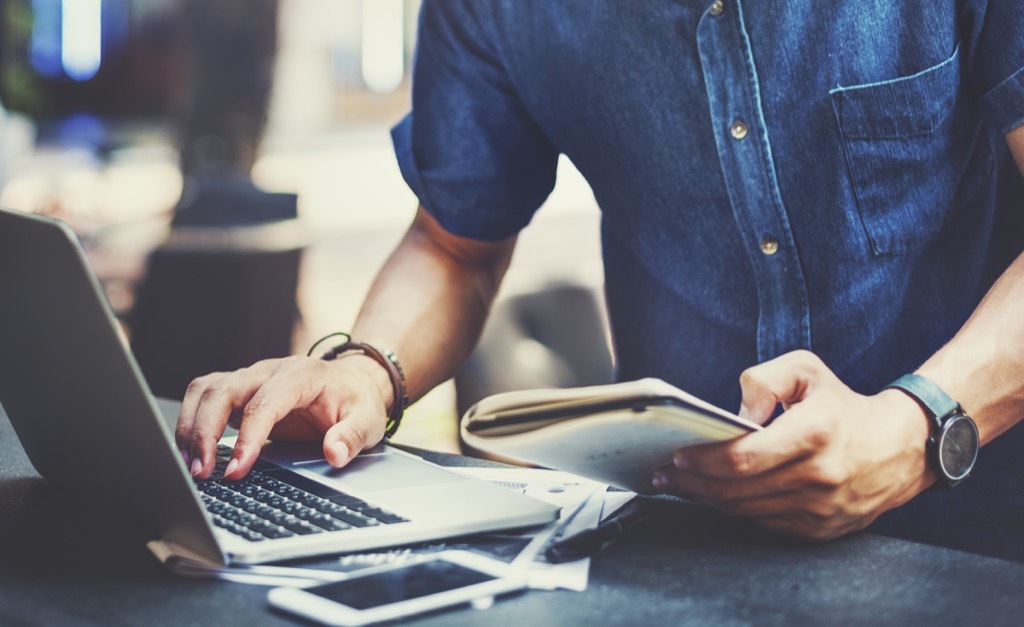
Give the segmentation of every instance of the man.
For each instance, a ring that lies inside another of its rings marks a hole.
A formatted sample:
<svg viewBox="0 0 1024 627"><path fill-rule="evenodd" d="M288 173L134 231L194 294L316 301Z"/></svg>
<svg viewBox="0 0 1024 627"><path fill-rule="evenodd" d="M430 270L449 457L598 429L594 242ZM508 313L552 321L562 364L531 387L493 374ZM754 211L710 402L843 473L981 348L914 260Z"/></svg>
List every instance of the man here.
<svg viewBox="0 0 1024 627"><path fill-rule="evenodd" d="M731 442L683 449L651 478L655 486L790 534L824 540L866 527L902 536L1024 560L1021 428L1011 428L1024 414L1024 218L1020 166L1024 163L1024 9L1016 0L910 0L906 2L695 0L676 2L427 0L422 8L411 114L392 132L403 174L422 204L412 226L380 273L352 331L353 338L397 352L413 399L450 376L471 350L511 256L516 236L553 186L557 154L566 154L587 178L602 209L606 288L620 379L657 376L723 407L732 407L768 428ZM216 440L233 411L242 428L227 475L243 476L268 436L323 438L325 457L338 467L381 438L402 387L385 360L351 350L332 362L300 357L260 363L239 372L202 377L189 387L176 436L197 477L211 472ZM938 477L928 438L939 429L926 404L935 388L973 416L985 444L972 478L952 491L925 491ZM915 371L929 390L885 388L896 378Z"/></svg>

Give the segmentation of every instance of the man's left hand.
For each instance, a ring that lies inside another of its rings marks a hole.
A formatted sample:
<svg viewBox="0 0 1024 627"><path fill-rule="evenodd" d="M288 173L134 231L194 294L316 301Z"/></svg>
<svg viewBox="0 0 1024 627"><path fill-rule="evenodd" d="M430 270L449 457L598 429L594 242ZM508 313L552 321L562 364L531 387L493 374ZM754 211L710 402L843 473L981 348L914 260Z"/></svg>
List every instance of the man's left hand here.
<svg viewBox="0 0 1024 627"><path fill-rule="evenodd" d="M691 446L677 451L672 464L655 471L654 487L729 513L750 518L766 528L810 539L826 540L864 528L885 511L906 502L935 480L925 460L925 444L930 432L926 415L913 399L897 390L886 390L870 397L855 393L838 379L815 354L798 350L746 370L740 377L743 399L740 415L759 424L767 422L780 402L785 411L761 431L726 442Z"/></svg>

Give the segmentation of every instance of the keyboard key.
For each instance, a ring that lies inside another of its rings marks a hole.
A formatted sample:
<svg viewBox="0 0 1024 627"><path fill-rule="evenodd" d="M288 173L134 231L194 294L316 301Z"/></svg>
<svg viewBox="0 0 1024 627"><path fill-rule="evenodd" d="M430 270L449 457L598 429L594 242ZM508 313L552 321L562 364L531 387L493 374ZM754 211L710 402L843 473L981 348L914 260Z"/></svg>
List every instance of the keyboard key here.
<svg viewBox="0 0 1024 627"><path fill-rule="evenodd" d="M376 520L364 516L355 512L349 511L338 511L331 514L332 517L355 527L367 527L379 524Z"/></svg>
<svg viewBox="0 0 1024 627"><path fill-rule="evenodd" d="M259 502L254 500L249 500L240 508L246 512L264 518L266 517L262 515L261 510L265 510L269 512L273 511L272 509Z"/></svg>
<svg viewBox="0 0 1024 627"><path fill-rule="evenodd" d="M323 529L304 521L294 519L281 526L295 533L301 535L308 535L322 532Z"/></svg>
<svg viewBox="0 0 1024 627"><path fill-rule="evenodd" d="M348 498L354 498L334 488L322 483L312 480L295 472L279 467L270 470L264 471L265 475L291 487L313 495L325 498L337 497ZM286 494L283 491L278 493Z"/></svg>
<svg viewBox="0 0 1024 627"><path fill-rule="evenodd" d="M303 493L296 496L294 499L308 507L314 507L325 499L320 498L308 493Z"/></svg>
<svg viewBox="0 0 1024 627"><path fill-rule="evenodd" d="M288 500L286 502L277 508L286 513L293 514L305 508L303 505L297 502Z"/></svg>
<svg viewBox="0 0 1024 627"><path fill-rule="evenodd" d="M399 522L406 522L408 520L392 512L376 507L369 507L361 510L361 513L365 515L370 516L386 524L391 524Z"/></svg>
<svg viewBox="0 0 1024 627"><path fill-rule="evenodd" d="M313 509L309 508L301 508L292 513L295 517L301 520L309 521L320 516L320 513Z"/></svg>
<svg viewBox="0 0 1024 627"><path fill-rule="evenodd" d="M259 533L263 536L268 531L277 529L278 525L274 525L261 519L245 526L252 531Z"/></svg>
<svg viewBox="0 0 1024 627"><path fill-rule="evenodd" d="M237 495L226 496L223 500L228 503L236 507L241 507L248 499L241 495Z"/></svg>
<svg viewBox="0 0 1024 627"><path fill-rule="evenodd" d="M264 504L260 503L256 506L255 511L250 511L253 513L261 517L261 518L268 519L272 516L279 512L276 510Z"/></svg>
<svg viewBox="0 0 1024 627"><path fill-rule="evenodd" d="M295 518L285 512L275 511L265 518L272 523L279 526L283 526L284 522L290 519Z"/></svg>
<svg viewBox="0 0 1024 627"><path fill-rule="evenodd" d="M310 523L320 527L327 531L339 531L353 528L351 527L353 526L325 515L320 515L320 516L309 521Z"/></svg>

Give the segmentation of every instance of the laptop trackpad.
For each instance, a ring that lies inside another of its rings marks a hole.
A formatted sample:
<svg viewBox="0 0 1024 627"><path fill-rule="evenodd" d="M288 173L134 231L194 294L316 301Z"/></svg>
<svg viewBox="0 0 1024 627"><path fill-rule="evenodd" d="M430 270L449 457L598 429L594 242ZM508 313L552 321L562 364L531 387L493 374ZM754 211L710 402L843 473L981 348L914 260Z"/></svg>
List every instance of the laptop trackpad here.
<svg viewBox="0 0 1024 627"><path fill-rule="evenodd" d="M334 468L324 460L296 463L291 467L315 473L357 491L377 491L412 487L464 480L460 475L402 455L384 452L386 453L359 455L343 468Z"/></svg>

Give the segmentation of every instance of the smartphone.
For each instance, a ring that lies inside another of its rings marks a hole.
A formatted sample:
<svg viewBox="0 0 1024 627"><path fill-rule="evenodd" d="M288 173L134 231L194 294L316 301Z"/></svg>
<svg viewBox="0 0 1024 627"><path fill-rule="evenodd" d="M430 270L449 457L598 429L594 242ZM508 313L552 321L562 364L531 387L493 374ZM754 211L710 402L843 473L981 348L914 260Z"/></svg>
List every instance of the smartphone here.
<svg viewBox="0 0 1024 627"><path fill-rule="evenodd" d="M503 562L465 551L443 551L412 562L364 569L343 580L304 588L275 588L268 593L270 605L327 625L357 626L395 619L457 604L492 598L496 595L526 588L525 574Z"/></svg>

